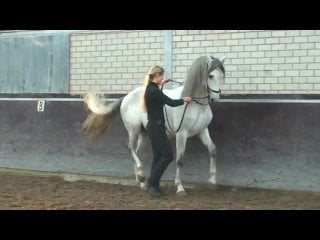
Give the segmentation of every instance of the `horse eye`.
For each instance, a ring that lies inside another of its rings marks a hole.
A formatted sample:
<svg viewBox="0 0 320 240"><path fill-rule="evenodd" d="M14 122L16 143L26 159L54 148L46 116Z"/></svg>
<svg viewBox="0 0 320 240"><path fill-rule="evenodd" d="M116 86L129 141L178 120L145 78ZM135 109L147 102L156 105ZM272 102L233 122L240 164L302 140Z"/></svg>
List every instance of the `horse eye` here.
<svg viewBox="0 0 320 240"><path fill-rule="evenodd" d="M211 80L215 77L213 75L209 75L209 79L211 79Z"/></svg>

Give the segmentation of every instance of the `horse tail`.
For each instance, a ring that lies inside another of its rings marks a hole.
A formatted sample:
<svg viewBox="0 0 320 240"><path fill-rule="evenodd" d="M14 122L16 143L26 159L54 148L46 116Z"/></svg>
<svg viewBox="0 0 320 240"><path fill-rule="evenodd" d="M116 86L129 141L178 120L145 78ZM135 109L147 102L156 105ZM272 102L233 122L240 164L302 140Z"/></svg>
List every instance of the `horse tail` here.
<svg viewBox="0 0 320 240"><path fill-rule="evenodd" d="M117 114L120 110L120 108L123 98L111 103L105 104L101 100L97 95L92 93L88 93L84 98L84 102L89 110L91 111L87 118L82 125L82 130L86 136L90 139L95 139L99 137L103 134L110 128L112 121Z"/></svg>

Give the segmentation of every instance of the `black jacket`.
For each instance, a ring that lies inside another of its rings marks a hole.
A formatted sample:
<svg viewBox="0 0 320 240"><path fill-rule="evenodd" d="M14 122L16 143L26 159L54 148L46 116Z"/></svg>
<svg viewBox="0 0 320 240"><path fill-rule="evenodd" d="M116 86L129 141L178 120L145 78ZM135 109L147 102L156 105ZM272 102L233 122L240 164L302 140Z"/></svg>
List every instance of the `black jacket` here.
<svg viewBox="0 0 320 240"><path fill-rule="evenodd" d="M146 90L145 95L145 100L148 116L148 120L154 121L159 120L163 121L164 123L163 105L166 104L172 107L183 105L184 103L183 99L180 99L174 100L165 95L159 88L158 85L152 82L153 83L150 83Z"/></svg>

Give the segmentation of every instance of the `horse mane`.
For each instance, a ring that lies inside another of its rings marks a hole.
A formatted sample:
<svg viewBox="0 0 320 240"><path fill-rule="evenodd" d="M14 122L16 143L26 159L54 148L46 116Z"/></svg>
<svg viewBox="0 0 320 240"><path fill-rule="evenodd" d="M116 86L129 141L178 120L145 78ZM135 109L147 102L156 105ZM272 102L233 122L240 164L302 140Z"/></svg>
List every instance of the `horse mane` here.
<svg viewBox="0 0 320 240"><path fill-rule="evenodd" d="M201 97L205 95L207 91L206 87L207 85L207 81L209 73L218 68L224 74L225 74L225 70L223 65L219 59L213 57L203 56L202 56L195 60L195 61L188 71L187 75L184 82L184 86L181 95L181 97L189 96L194 97Z"/></svg>

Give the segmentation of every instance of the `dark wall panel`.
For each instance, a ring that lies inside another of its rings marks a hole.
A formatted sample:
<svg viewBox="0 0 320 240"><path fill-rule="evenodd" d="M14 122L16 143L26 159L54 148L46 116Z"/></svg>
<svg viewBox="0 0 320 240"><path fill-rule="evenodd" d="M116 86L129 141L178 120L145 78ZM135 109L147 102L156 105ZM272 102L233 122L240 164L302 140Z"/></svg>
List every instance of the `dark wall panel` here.
<svg viewBox="0 0 320 240"><path fill-rule="evenodd" d="M214 119L210 126L210 131L218 150L218 183L228 185L320 191L320 150L319 143L320 139L319 128L320 117L319 104L279 103L219 103L215 106ZM115 120L109 132L96 142L87 142L81 132L81 125L87 114L83 107L82 102L72 101L46 101L44 112L37 112L37 101L0 101L0 167L60 172L76 173L134 178L133 171L133 163L127 148L127 134L119 114ZM182 175L183 182L207 182L209 175L209 157L206 149L196 137L188 139ZM149 141L142 152L142 160L145 164L147 174L149 169L151 157ZM163 179L174 180L175 164L171 164Z"/></svg>

